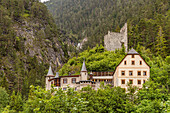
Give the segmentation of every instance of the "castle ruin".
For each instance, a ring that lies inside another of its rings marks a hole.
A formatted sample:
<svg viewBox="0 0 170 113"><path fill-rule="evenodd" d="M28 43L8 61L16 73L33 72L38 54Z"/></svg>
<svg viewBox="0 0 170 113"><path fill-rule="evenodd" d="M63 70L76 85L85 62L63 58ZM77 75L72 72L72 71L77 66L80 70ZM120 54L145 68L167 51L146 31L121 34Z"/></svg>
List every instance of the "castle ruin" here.
<svg viewBox="0 0 170 113"><path fill-rule="evenodd" d="M115 51L117 49L121 49L123 44L124 44L126 53L127 51L128 45L127 30L127 23L125 23L125 25L121 28L120 33L114 32L112 32L108 31L108 34L104 36L104 48L109 51Z"/></svg>

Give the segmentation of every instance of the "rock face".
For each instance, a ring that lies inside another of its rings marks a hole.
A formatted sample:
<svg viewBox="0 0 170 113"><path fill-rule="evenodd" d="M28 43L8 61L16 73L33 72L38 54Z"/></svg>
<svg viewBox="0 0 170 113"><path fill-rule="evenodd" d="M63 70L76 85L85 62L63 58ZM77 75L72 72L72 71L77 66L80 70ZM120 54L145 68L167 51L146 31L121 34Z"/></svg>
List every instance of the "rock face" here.
<svg viewBox="0 0 170 113"><path fill-rule="evenodd" d="M111 51L115 51L117 49L121 49L123 44L124 44L126 51L127 52L128 45L127 30L127 23L125 23L125 25L121 28L120 33L112 32L108 31L108 34L104 36L104 46L106 50Z"/></svg>
<svg viewBox="0 0 170 113"><path fill-rule="evenodd" d="M82 43L78 43L77 48L78 49L82 49L84 43L88 41L88 38L87 37L85 38L80 42Z"/></svg>
<svg viewBox="0 0 170 113"><path fill-rule="evenodd" d="M21 27L17 25L16 24L14 28L18 37L23 37L25 38L24 45L25 49L24 53L27 54L32 57L35 56L36 56L39 62L43 62L50 63L50 62L58 67L59 66L63 65L64 53L61 46L60 42L58 41L58 37L55 38L55 37L50 40L46 38L44 38L46 34L45 33L45 27L43 27L40 23L30 22L25 21L22 23L22 27ZM39 29L36 29L34 26L37 24L39 27L40 25ZM40 37L37 36L38 32L41 33Z"/></svg>

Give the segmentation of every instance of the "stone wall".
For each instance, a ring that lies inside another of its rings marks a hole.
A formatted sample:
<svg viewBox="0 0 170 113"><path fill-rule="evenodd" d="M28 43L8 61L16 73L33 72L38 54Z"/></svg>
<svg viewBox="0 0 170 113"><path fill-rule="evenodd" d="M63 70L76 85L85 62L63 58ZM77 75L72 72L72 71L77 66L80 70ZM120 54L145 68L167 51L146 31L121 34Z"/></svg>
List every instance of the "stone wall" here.
<svg viewBox="0 0 170 113"><path fill-rule="evenodd" d="M121 28L120 33L112 32L108 31L108 34L104 36L104 45L105 49L109 51L113 51L117 49L121 49L122 47L122 45L123 43L126 49L126 53L127 51L128 46L127 31L127 23L125 23L125 25Z"/></svg>

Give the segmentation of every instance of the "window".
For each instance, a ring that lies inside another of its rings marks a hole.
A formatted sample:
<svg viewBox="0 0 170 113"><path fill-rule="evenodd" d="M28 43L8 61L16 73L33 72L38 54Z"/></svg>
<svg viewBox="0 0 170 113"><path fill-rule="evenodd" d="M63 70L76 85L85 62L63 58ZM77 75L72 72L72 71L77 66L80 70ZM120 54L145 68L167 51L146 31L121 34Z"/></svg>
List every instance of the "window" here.
<svg viewBox="0 0 170 113"><path fill-rule="evenodd" d="M58 78L57 80L57 84L61 83L60 82Z"/></svg>
<svg viewBox="0 0 170 113"><path fill-rule="evenodd" d="M138 71L138 76L141 76L141 71Z"/></svg>
<svg viewBox="0 0 170 113"><path fill-rule="evenodd" d="M122 80L121 83L124 84L125 84L125 80Z"/></svg>
<svg viewBox="0 0 170 113"><path fill-rule="evenodd" d="M121 75L124 76L125 75L125 71L121 71Z"/></svg>
<svg viewBox="0 0 170 113"><path fill-rule="evenodd" d="M141 83L141 80L138 80L138 85L142 84Z"/></svg>
<svg viewBox="0 0 170 113"><path fill-rule="evenodd" d="M67 88L63 88L63 89L65 92Z"/></svg>
<svg viewBox="0 0 170 113"><path fill-rule="evenodd" d="M134 58L134 55L132 55L132 58Z"/></svg>
<svg viewBox="0 0 170 113"><path fill-rule="evenodd" d="M143 80L143 83L145 83L145 80Z"/></svg>
<svg viewBox="0 0 170 113"><path fill-rule="evenodd" d="M132 61L132 65L135 65L135 61Z"/></svg>
<svg viewBox="0 0 170 113"><path fill-rule="evenodd" d="M124 61L124 65L126 65L126 61Z"/></svg>
<svg viewBox="0 0 170 113"><path fill-rule="evenodd" d="M67 83L67 79L63 79L63 83L66 84Z"/></svg>
<svg viewBox="0 0 170 113"><path fill-rule="evenodd" d="M142 65L142 61L140 61L140 65Z"/></svg>
<svg viewBox="0 0 170 113"><path fill-rule="evenodd" d="M76 78L72 78L72 83L76 83Z"/></svg>
<svg viewBox="0 0 170 113"><path fill-rule="evenodd" d="M128 83L133 84L133 80L132 79L128 81L130 82Z"/></svg>
<svg viewBox="0 0 170 113"><path fill-rule="evenodd" d="M129 71L129 76L133 76L133 71Z"/></svg>
<svg viewBox="0 0 170 113"><path fill-rule="evenodd" d="M147 76L147 72L145 71L143 71L143 76Z"/></svg>

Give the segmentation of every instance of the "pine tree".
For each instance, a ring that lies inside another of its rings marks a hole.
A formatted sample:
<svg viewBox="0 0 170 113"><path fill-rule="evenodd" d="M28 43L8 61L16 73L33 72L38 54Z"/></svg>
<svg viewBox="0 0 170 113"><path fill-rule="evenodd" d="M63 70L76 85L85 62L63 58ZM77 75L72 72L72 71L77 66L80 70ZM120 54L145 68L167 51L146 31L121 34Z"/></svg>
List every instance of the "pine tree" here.
<svg viewBox="0 0 170 113"><path fill-rule="evenodd" d="M5 88L6 91L8 91L9 85L6 77L3 73L3 77L1 81L0 82L0 86Z"/></svg>
<svg viewBox="0 0 170 113"><path fill-rule="evenodd" d="M142 54L141 49L141 47L139 43L138 42L136 49L136 51L140 54Z"/></svg>
<svg viewBox="0 0 170 113"><path fill-rule="evenodd" d="M16 110L18 112L24 110L22 109L23 103L23 101L21 97L21 95L18 91L17 95L16 95L14 90L11 96L10 105L10 106L12 110Z"/></svg>
<svg viewBox="0 0 170 113"><path fill-rule="evenodd" d="M163 31L161 25L159 28L158 36L157 34L156 41L156 46L155 51L156 49L156 55L159 55L163 57L166 57L166 50L167 46L166 48L166 42L167 42L165 38L164 37Z"/></svg>
<svg viewBox="0 0 170 113"><path fill-rule="evenodd" d="M120 28L119 25L118 25L115 30L115 32L120 32Z"/></svg>
<svg viewBox="0 0 170 113"><path fill-rule="evenodd" d="M5 107L8 103L9 101L9 97L7 96L9 96L7 92L4 88L0 87L0 111L1 109L1 108Z"/></svg>
<svg viewBox="0 0 170 113"><path fill-rule="evenodd" d="M123 55L125 55L125 48L124 43L122 44L121 53Z"/></svg>

